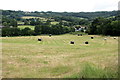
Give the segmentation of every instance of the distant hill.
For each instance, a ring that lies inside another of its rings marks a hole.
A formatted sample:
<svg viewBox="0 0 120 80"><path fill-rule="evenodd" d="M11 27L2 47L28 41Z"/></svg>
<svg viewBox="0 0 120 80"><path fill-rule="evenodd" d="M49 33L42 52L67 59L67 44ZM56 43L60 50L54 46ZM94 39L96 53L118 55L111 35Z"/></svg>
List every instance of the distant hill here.
<svg viewBox="0 0 120 80"><path fill-rule="evenodd" d="M90 12L51 12L53 11L43 12L44 11L40 12L36 11L32 12L19 11L7 10L1 10L2 12L2 26L5 26L4 31L3 29L4 36L8 35L12 36L23 35L31 35L48 34L63 34L76 31L75 29L78 28L81 32L85 32L91 34L97 34L110 35L114 35L118 36L118 35L120 28L118 26L118 19L120 18L120 14L119 16L118 11L108 11ZM17 30L20 33L13 32ZM11 34L8 33L8 31L11 31ZM81 26L86 26L83 28L81 28Z"/></svg>
<svg viewBox="0 0 120 80"><path fill-rule="evenodd" d="M39 17L48 18L63 17L71 17L80 18L93 19L97 17L106 17L104 18L108 17L115 16L117 15L117 11L106 11L92 12L54 12L50 11L46 12L37 12L39 11L31 12L17 11L7 10L2 10L2 14L3 16L7 16L13 18L17 18L25 16L32 16Z"/></svg>

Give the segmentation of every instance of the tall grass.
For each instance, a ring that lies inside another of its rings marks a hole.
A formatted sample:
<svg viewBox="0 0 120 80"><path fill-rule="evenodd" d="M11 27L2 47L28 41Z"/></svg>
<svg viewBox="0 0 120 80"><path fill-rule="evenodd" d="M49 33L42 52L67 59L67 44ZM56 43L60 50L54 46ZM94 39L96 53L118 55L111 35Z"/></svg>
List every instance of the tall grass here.
<svg viewBox="0 0 120 80"><path fill-rule="evenodd" d="M89 63L85 63L84 65L83 63L83 67L82 72L81 70L78 74L74 74L68 77L77 78L118 78L118 72L116 71L111 70L113 69L107 68L101 69L101 68Z"/></svg>

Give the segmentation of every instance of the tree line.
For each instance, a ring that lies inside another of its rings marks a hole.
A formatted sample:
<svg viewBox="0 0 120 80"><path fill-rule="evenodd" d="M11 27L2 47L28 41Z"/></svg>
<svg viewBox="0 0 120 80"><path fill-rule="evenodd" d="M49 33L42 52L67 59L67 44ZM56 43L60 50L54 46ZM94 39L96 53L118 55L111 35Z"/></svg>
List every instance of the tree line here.
<svg viewBox="0 0 120 80"><path fill-rule="evenodd" d="M89 25L88 33L91 34L104 35L118 36L120 36L119 32L120 34L120 19L118 19L120 16L119 14L118 16L116 16L113 18L107 18L99 17L95 19L92 21L90 27Z"/></svg>
<svg viewBox="0 0 120 80"><path fill-rule="evenodd" d="M31 29L27 27L23 29L21 29L17 27L11 27L13 28L9 27L3 27L2 30L2 36L28 36L32 35L36 36L34 35L48 34L52 34L56 35L63 34L71 32L74 32L76 30L72 27L63 26L61 25L58 24L54 25L50 25L52 26L48 25L43 25L45 26L41 25L43 26L39 25L36 25L34 29L35 30L31 30Z"/></svg>
<svg viewBox="0 0 120 80"><path fill-rule="evenodd" d="M32 35L49 34L62 34L66 33L73 32L75 31L74 26L77 26L84 25L88 26L86 32L89 34L102 35L106 35L119 36L120 30L120 15L117 14L120 14L116 11L106 12L83 12L77 13L59 12L50 12L52 11L46 12L36 12L38 11L32 12L26 12L28 13L21 11L15 11L7 10L3 10L2 21L2 25L6 27L3 27L2 30L2 36L20 36L18 35L25 36ZM31 25L36 27L34 28L36 29L32 30L29 28L28 27L23 29L19 29L17 26L19 25L18 22L24 22L23 26L24 25ZM47 21L43 21L38 18L34 18L26 19L20 18L23 16L30 16L41 17L46 18ZM55 25L53 25L51 23L52 21L55 21L59 23Z"/></svg>
<svg viewBox="0 0 120 80"><path fill-rule="evenodd" d="M23 16L31 16L42 17L46 18L51 17L55 18L53 17L62 17L60 16L67 17L77 17L78 19L78 17L82 18L93 19L97 17L107 17L114 16L118 14L117 11L106 11L92 12L54 12L50 11L44 12L45 11L38 12L40 11L28 12L20 11L6 10L2 10L3 15L6 16L10 15L10 18L17 18L15 19L20 20L20 17Z"/></svg>

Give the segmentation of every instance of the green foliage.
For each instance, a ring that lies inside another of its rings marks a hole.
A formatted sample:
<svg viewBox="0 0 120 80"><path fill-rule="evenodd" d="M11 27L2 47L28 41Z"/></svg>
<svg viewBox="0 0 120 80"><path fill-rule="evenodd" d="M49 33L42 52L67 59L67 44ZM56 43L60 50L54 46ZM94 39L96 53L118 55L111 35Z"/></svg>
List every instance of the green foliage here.
<svg viewBox="0 0 120 80"><path fill-rule="evenodd" d="M4 17L2 17L2 25L8 27L12 26L13 27L17 27L17 20Z"/></svg>
<svg viewBox="0 0 120 80"><path fill-rule="evenodd" d="M112 30L113 35L120 36L120 20L115 20L117 21L113 21L111 22Z"/></svg>
<svg viewBox="0 0 120 80"><path fill-rule="evenodd" d="M48 25L41 25L43 26L39 25L36 25L34 29L34 30L31 28L35 26L19 26L19 28L15 28L6 27L2 29L2 36L16 36L23 35L24 36L33 35L48 34L53 34L57 35L71 32L74 32L74 28L60 25L58 24L50 26ZM19 32L18 30L19 29Z"/></svg>
<svg viewBox="0 0 120 80"><path fill-rule="evenodd" d="M51 33L54 34L58 34L56 35L61 34L62 34L70 32L73 32L74 31L73 28L65 26L63 26L59 24L55 25L52 25L51 28Z"/></svg>
<svg viewBox="0 0 120 80"><path fill-rule="evenodd" d="M90 27L89 28L89 34L96 34L109 35L116 36L120 36L119 32L120 34L120 25L118 20L113 21L110 19L108 19L100 17L95 19L94 18L93 22L92 22Z"/></svg>
<svg viewBox="0 0 120 80"><path fill-rule="evenodd" d="M86 33L87 32L90 34L97 34L108 35L119 36L120 31L120 27L116 27L119 26L117 19L119 19L120 14L119 16L117 13L117 11L105 12L107 11L101 12L80 12L76 13L72 12L50 12L52 11L44 12L37 12L37 11L26 14L26 12L21 11L3 10L1 11L3 12L2 19L2 25L6 27L17 27L17 26L21 29L18 25L22 25L37 26L35 30L33 29L25 34L26 35L30 32L30 34L29 35L34 34L32 35L49 34L62 34L72 32L74 32L74 26L81 25L89 26L90 24L90 27L86 29ZM16 22L23 22L23 24L20 24ZM83 28L81 31L84 32ZM25 33L24 30L22 31ZM22 33L21 33L22 35L24 34ZM24 29L23 27L22 29ZM97 17L99 18L96 18Z"/></svg>
<svg viewBox="0 0 120 80"><path fill-rule="evenodd" d="M19 36L20 34L20 29L15 27L11 28L7 27L3 28L2 29L2 36L14 36L12 35L16 36Z"/></svg>
<svg viewBox="0 0 120 80"><path fill-rule="evenodd" d="M35 28L35 33L37 33L37 35L41 33L42 34L56 34L57 35L66 33L70 32L74 32L74 28L69 27L60 25L58 24L50 26L49 25L37 26Z"/></svg>
<svg viewBox="0 0 120 80"><path fill-rule="evenodd" d="M34 30L36 35L40 35L41 33L41 26L35 26L35 29Z"/></svg>
<svg viewBox="0 0 120 80"><path fill-rule="evenodd" d="M29 21L25 20L24 23L24 25L29 25Z"/></svg>
<svg viewBox="0 0 120 80"><path fill-rule="evenodd" d="M5 27L3 28L2 29L2 36L18 36L22 35L23 36L34 35L35 33L33 29L32 31L29 27L23 28L25 29L20 30L20 28L12 27L14 28Z"/></svg>
<svg viewBox="0 0 120 80"><path fill-rule="evenodd" d="M34 30L32 30L28 27L25 28L21 30L21 35L23 36L34 35L35 34ZM13 36L14 36L14 35L13 34Z"/></svg>

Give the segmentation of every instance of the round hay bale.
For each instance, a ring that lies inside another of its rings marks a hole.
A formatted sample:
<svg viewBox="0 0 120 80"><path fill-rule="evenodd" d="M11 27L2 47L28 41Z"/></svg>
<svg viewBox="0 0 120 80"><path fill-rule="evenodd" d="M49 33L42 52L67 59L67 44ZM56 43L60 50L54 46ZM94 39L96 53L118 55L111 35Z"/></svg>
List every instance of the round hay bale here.
<svg viewBox="0 0 120 80"><path fill-rule="evenodd" d="M104 38L105 42L107 39L108 38Z"/></svg>
<svg viewBox="0 0 120 80"><path fill-rule="evenodd" d="M74 41L71 41L70 44L74 44Z"/></svg>
<svg viewBox="0 0 120 80"><path fill-rule="evenodd" d="M116 37L112 38L115 39L116 39Z"/></svg>
<svg viewBox="0 0 120 80"><path fill-rule="evenodd" d="M94 37L91 37L91 39L94 39Z"/></svg>
<svg viewBox="0 0 120 80"><path fill-rule="evenodd" d="M87 42L86 40L85 44L89 44L88 40Z"/></svg>
<svg viewBox="0 0 120 80"><path fill-rule="evenodd" d="M53 34L49 34L49 37L53 36L51 35Z"/></svg>
<svg viewBox="0 0 120 80"><path fill-rule="evenodd" d="M82 36L82 34L78 34L78 36Z"/></svg>
<svg viewBox="0 0 120 80"><path fill-rule="evenodd" d="M42 39L40 38L38 38L38 41L42 41Z"/></svg>

